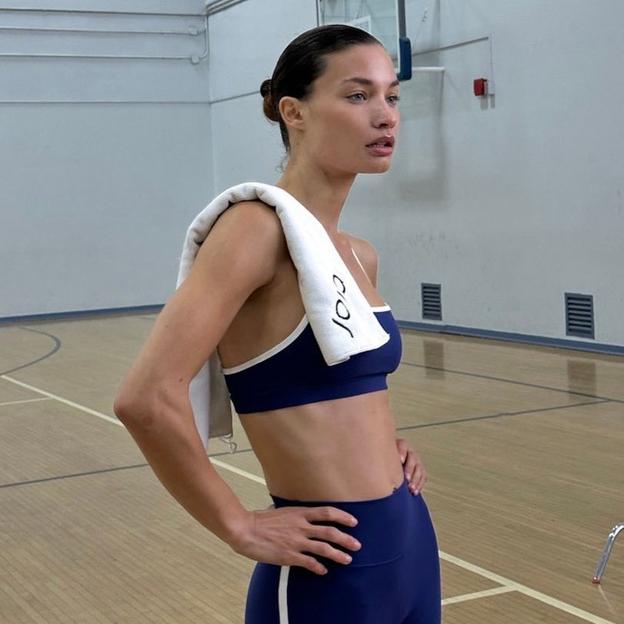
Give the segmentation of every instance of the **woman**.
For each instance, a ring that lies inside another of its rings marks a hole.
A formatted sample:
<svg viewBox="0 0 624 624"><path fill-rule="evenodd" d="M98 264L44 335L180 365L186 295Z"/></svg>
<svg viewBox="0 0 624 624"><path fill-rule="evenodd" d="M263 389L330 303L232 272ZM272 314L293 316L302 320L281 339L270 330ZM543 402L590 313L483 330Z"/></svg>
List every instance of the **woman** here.
<svg viewBox="0 0 624 624"><path fill-rule="evenodd" d="M191 514L238 553L257 561L250 583L245 616L246 624L357 622L361 624L432 624L440 622L440 574L435 534L424 499L418 491L426 476L416 457L400 439L398 452L385 377L398 366L401 353L400 335L390 309L376 290L377 255L371 243L337 229L341 210L357 173L382 173L388 169L399 120L397 105L399 86L390 57L379 41L364 31L343 24L315 28L294 39L280 56L271 79L262 83L265 115L278 123L289 160L277 186L292 194L320 221L390 339L382 348L358 354L332 367L325 366L306 318L295 270L276 211L258 200L235 203L219 216L198 252L190 273L161 311L149 338L117 394L115 411L137 442L162 483ZM212 466L195 430L187 385L216 347L236 411L263 469L274 507L248 512ZM280 380L267 388L260 378Z"/></svg>

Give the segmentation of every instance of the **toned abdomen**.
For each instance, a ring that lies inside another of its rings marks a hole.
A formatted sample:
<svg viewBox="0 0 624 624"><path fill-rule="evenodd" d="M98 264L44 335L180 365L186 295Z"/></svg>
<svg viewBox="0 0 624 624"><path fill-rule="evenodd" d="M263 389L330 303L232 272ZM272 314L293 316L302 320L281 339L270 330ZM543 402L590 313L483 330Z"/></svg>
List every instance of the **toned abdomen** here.
<svg viewBox="0 0 624 624"><path fill-rule="evenodd" d="M333 500L338 501L374 499L388 495L404 480L403 472L396 446L396 429L388 402L387 389L355 396L252 414L240 414L239 417L254 450L263 468L269 492L279 497L301 500Z"/></svg>

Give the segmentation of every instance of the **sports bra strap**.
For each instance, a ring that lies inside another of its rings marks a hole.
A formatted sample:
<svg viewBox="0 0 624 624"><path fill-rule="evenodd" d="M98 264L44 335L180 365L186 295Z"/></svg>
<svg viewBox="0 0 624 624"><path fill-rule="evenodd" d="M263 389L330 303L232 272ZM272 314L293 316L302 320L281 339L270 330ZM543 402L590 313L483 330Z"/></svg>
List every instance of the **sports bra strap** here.
<svg viewBox="0 0 624 624"><path fill-rule="evenodd" d="M372 282L369 277L367 272L364 268L353 248L351 246L351 250L356 260L364 273L364 274L371 285L372 285Z"/></svg>

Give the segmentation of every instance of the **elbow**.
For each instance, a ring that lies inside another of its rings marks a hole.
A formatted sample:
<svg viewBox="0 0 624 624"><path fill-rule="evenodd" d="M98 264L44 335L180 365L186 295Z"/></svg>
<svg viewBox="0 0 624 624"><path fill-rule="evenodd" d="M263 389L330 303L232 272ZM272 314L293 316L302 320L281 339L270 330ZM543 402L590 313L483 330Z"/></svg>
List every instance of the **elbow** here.
<svg viewBox="0 0 624 624"><path fill-rule="evenodd" d="M156 424L155 412L153 406L149 405L144 401L130 400L126 398L120 397L115 399L113 406L113 412L118 419L131 433L140 431L147 432L153 430Z"/></svg>
<svg viewBox="0 0 624 624"><path fill-rule="evenodd" d="M117 390L112 406L113 412L118 419L124 424L131 416L135 412L136 398L138 394L136 390L136 384L134 384L128 379L129 375L125 376Z"/></svg>
<svg viewBox="0 0 624 624"><path fill-rule="evenodd" d="M138 415L146 413L146 402L151 402L149 388L153 388L155 384L151 384L142 379L137 378L136 374L132 375L132 370L122 381L118 388L113 403L113 411L116 417L126 426L127 426L137 419Z"/></svg>
<svg viewBox="0 0 624 624"><path fill-rule="evenodd" d="M150 414L154 412L148 407L145 394L141 400L140 394L132 391L126 387L122 387L115 397L113 404L113 411L116 417L127 427L131 425L141 424L143 426L149 426L150 422Z"/></svg>
<svg viewBox="0 0 624 624"><path fill-rule="evenodd" d="M126 392L122 390L116 395L113 405L113 412L122 424L130 431L136 431L153 432L161 426L164 415L170 412L173 406L171 398L165 391L156 391L137 393Z"/></svg>
<svg viewBox="0 0 624 624"><path fill-rule="evenodd" d="M120 422L127 425L135 414L137 414L139 411L136 401L135 401L121 393L118 393L113 402L113 412Z"/></svg>

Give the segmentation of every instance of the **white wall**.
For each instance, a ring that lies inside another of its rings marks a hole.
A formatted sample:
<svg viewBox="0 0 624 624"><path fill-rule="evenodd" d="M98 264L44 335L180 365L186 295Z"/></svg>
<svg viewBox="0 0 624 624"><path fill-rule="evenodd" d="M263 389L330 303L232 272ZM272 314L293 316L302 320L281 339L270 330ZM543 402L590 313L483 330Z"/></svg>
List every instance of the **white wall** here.
<svg viewBox="0 0 624 624"><path fill-rule="evenodd" d="M279 169L284 154L278 124L272 124L264 117L259 89L263 80L271 76L278 58L286 45L300 33L317 25L316 5L314 0L293 1L289 0L248 0L210 18L211 66L210 78L212 106L212 128L214 140L214 175L215 189L218 193L231 185L250 180L274 183L281 175Z"/></svg>
<svg viewBox="0 0 624 624"><path fill-rule="evenodd" d="M41 2L37 7L63 9L68 11L0 11L0 23L3 27L114 30L110 33L49 32L21 30L0 32L0 53L43 54L76 54L82 58L0 57L0 173L2 179L0 201L0 317L122 307L163 303L175 284L178 257L187 225L212 192L212 155L207 62L170 59L85 58L89 55L136 56L199 56L205 48L206 37L186 34L190 26L206 29L203 2L196 0L69 1ZM119 30L175 30L184 34L126 34ZM27 7L33 3L4 1L3 7ZM143 14L93 13L99 9Z"/></svg>
<svg viewBox="0 0 624 624"><path fill-rule="evenodd" d="M520 4L490 0L407 0L408 33L415 51L491 35L497 96L486 102L472 95L472 80L490 73L489 39L413 58L415 65L445 65L445 75L417 74L402 86L402 126L390 173L357 177L340 226L373 241L380 255L380 291L403 322L421 323L420 282L442 283L443 322L431 324L565 340L563 292L594 294L597 343L624 346L624 328L619 318L624 307L624 291L617 267L624 265L624 215L621 183L624 87L618 78L624 43L619 31L624 19L624 4L616 0L589 3L578 0L526 0ZM209 58L198 65L181 62L116 62L112 74L107 63L55 61L54 84L64 84L69 95L79 88L92 95L94 81L99 82L99 98L126 92L139 98L136 85L167 85L153 99L208 100L213 104L0 104L2 143L0 158L3 172L10 172L3 187L0 259L13 270L1 276L0 316L82 308L115 307L163 302L175 280L178 248L189 220L215 193L244 180L276 182L283 154L278 128L263 117L258 89L287 43L300 32L316 25L316 0L248 0L209 19ZM0 78L23 97L29 61L1 63ZM144 1L142 7L182 7L200 13L202 2ZM71 264L83 263L75 278L67 280L67 250L72 249ZM45 261L37 264L23 241L43 248ZM97 73L77 73L77 67L97 67ZM194 40L176 44L197 51ZM147 222L148 236L133 236ZM134 237L137 249L126 244Z"/></svg>
<svg viewBox="0 0 624 624"><path fill-rule="evenodd" d="M444 324L564 339L563 292L593 293L596 316L596 342L624 345L624 327L619 319L624 308L624 289L617 267L624 265L622 178L624 159L622 155L624 84L618 78L624 46L619 27L624 21L624 5L616 0L594 3L560 0L503 3L485 0L421 0L408 4L408 26L414 49L429 49L494 33L493 54L496 89L495 101L488 106L472 94L472 79L490 73L487 41L414 58L414 64L446 66L445 76L417 75L402 87L402 131L392 171L382 179L361 178L353 195L353 223L376 240L382 253L382 281L401 319L420 321L419 282L442 282ZM373 211L382 209L387 218L381 233L374 223ZM369 199L374 186L378 203L376 209Z"/></svg>

